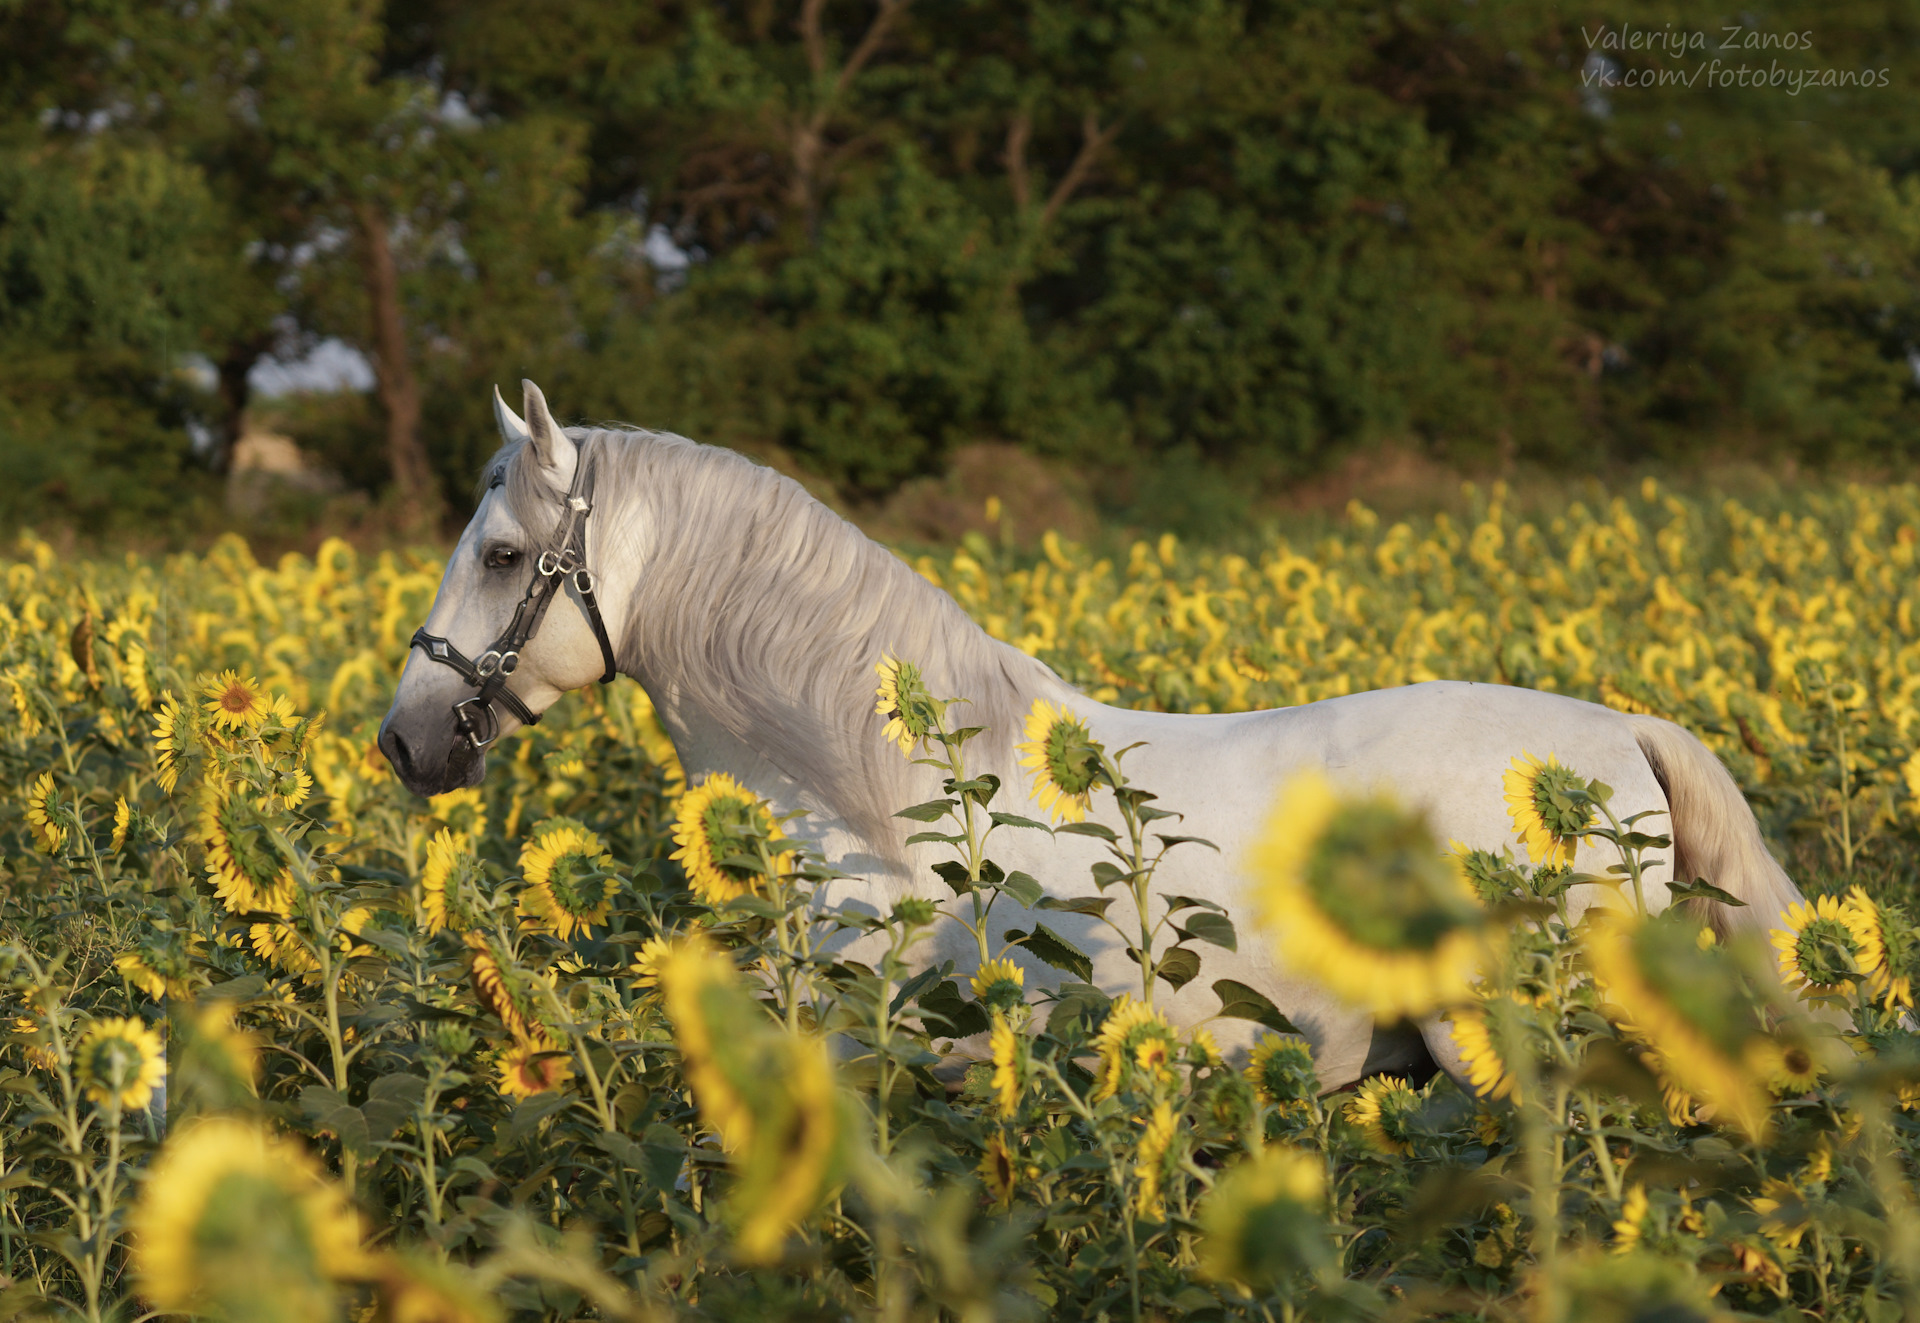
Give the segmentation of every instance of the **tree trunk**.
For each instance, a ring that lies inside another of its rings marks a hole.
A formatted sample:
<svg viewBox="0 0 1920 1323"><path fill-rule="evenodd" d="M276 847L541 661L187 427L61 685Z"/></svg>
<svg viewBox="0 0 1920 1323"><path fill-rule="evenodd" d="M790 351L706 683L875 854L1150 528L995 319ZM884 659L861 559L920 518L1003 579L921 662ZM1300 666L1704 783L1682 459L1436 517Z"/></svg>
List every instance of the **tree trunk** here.
<svg viewBox="0 0 1920 1323"><path fill-rule="evenodd" d="M398 275L385 216L374 203L361 202L355 208L362 234L365 277L370 299L377 391L386 416L386 441L391 477L400 508L420 533L435 531L441 511L440 492L419 433L421 409L419 386L412 367L401 306Z"/></svg>
<svg viewBox="0 0 1920 1323"><path fill-rule="evenodd" d="M237 444L246 430L246 414L250 399L249 375L253 366L274 344L274 336L268 332L243 338L227 346L216 367L218 393L222 406L223 415L217 437L217 451L211 458L211 466L216 473L225 474L230 469Z"/></svg>

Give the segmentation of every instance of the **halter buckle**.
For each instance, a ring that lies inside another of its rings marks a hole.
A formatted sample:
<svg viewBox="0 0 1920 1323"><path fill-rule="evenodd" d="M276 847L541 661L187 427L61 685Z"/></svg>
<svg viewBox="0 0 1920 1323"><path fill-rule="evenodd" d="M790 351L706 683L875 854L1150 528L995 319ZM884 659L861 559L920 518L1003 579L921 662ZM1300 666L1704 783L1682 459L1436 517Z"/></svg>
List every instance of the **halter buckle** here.
<svg viewBox="0 0 1920 1323"><path fill-rule="evenodd" d="M580 562L575 551L570 545L555 552L550 550L542 553L537 563L537 570L542 576L551 578L557 575L569 574L579 567Z"/></svg>
<svg viewBox="0 0 1920 1323"><path fill-rule="evenodd" d="M515 649L504 652L490 649L475 662L475 672L483 677L491 676L497 671L504 676L511 676L517 667L519 656Z"/></svg>

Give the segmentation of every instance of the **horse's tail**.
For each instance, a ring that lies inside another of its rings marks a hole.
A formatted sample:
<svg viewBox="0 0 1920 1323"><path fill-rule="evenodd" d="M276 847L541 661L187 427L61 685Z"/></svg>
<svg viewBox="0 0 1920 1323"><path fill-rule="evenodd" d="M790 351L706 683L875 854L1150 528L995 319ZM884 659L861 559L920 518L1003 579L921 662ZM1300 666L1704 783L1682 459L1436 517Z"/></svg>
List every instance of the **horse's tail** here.
<svg viewBox="0 0 1920 1323"><path fill-rule="evenodd" d="M1699 739L1678 725L1652 716L1627 716L1635 738L1668 798L1671 834L1674 844L1674 878L1685 882L1701 877L1747 903L1743 908L1707 903L1709 921L1723 935L1735 930L1765 931L1780 926L1786 907L1805 898L1769 852L1750 806L1723 764Z"/></svg>

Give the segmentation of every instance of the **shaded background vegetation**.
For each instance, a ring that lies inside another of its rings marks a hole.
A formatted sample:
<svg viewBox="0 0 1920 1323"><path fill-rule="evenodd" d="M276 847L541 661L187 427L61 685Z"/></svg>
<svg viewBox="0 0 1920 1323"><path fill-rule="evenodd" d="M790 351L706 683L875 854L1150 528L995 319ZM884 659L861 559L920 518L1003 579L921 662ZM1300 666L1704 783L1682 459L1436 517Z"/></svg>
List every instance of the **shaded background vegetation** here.
<svg viewBox="0 0 1920 1323"><path fill-rule="evenodd" d="M1905 107L1920 76L1920 12L1894 1L1701 6L1223 0L546 0L0 0L0 516L171 538L206 528L252 399L250 369L336 339L372 363L370 392L275 404L274 425L415 529L461 514L475 466L492 445L486 389L533 375L566 416L658 426L772 456L856 504L943 470L958 447L992 440L1089 475L1097 499L1142 521L1197 527L1367 448L1388 443L1455 467L1606 466L1720 456L1903 466L1915 451L1920 188ZM1706 88L1697 67L1717 57L1727 66L1878 72L1873 89ZM1811 50L1595 50L1600 32L1701 32L1809 36ZM1694 87L1603 88L1601 75L1665 68Z"/></svg>

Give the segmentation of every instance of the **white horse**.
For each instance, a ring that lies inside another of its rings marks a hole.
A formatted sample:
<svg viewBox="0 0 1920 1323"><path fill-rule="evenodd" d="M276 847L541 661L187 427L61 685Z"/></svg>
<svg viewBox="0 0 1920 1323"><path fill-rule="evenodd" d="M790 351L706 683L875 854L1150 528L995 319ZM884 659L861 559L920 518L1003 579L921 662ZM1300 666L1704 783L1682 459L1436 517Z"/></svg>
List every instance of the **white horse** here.
<svg viewBox="0 0 1920 1323"><path fill-rule="evenodd" d="M1459 1058L1443 1021L1377 1034L1372 1019L1286 969L1254 926L1242 859L1291 773L1315 767L1353 789L1382 789L1425 812L1439 836L1497 852L1514 841L1501 775L1522 748L1612 785L1616 813L1669 813L1675 848L1651 856L1649 903L1664 904L1666 878L1704 876L1749 904L1717 908L1716 923L1767 929L1800 892L1770 856L1744 798L1712 752L1679 726L1552 694L1480 683L1435 682L1238 715L1167 715L1110 707L1087 698L1037 660L987 635L952 599L786 478L730 452L661 433L560 427L530 381L520 418L494 393L503 446L489 468L489 486L450 559L423 633L476 660L505 637L543 553L573 534L594 580L550 579L552 610L512 649L484 730L464 731L454 705L475 696L473 684L416 640L378 743L407 787L428 796L481 781L485 754L475 741L516 729L515 708L534 715L607 670L594 621L603 615L616 668L645 686L691 779L724 771L804 821L790 831L814 839L850 880L835 885L830 903L882 911L903 895L950 896L931 870L943 850L904 842L921 825L892 817L893 810L938 796L937 775L902 758L874 713L875 664L886 654L919 662L935 695L968 698L964 721L988 728L968 749L972 769L998 772L1006 784L996 808L1042 818L1013 752L1025 712L1041 698L1079 715L1110 750L1143 741L1125 762L1130 779L1185 816L1179 830L1218 843L1218 855L1192 845L1167 856L1158 887L1223 904L1240 929L1239 951L1203 947L1204 975L1161 1002L1178 1024L1197 1024L1221 1010L1210 983L1228 977L1263 991L1312 1041L1323 1084L1335 1088L1373 1070L1408 1067L1422 1049L1457 1076ZM995 834L995 861L1033 875L1056 897L1099 895L1088 874L1103 848L1087 837L1018 830ZM1047 922L1093 956L1093 981L1111 994L1138 987L1138 969L1108 930L1081 916L1049 912ZM963 974L976 960L971 939L953 923L922 947L923 960L955 959ZM1248 1046L1259 1031L1247 1021L1221 1020L1213 1028L1229 1054ZM590 514L567 506L584 464L593 475ZM992 927L1032 926L1032 918L1003 898ZM1119 827L1110 796L1095 796L1093 816ZM1581 863L1595 873L1616 859L1603 850ZM1028 962L1029 990L1055 977ZM1582 886L1569 898L1576 911L1597 900ZM550 553L542 568L566 570Z"/></svg>

